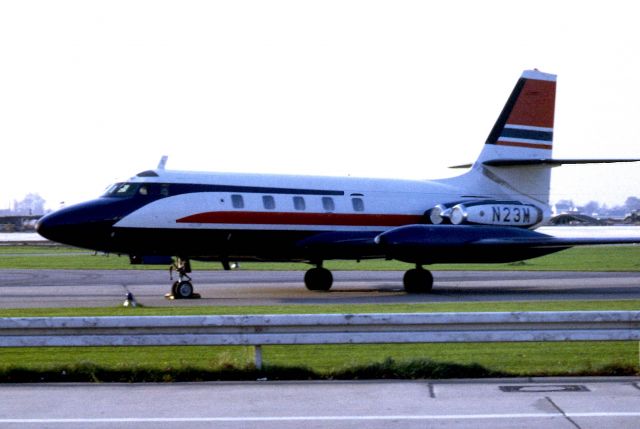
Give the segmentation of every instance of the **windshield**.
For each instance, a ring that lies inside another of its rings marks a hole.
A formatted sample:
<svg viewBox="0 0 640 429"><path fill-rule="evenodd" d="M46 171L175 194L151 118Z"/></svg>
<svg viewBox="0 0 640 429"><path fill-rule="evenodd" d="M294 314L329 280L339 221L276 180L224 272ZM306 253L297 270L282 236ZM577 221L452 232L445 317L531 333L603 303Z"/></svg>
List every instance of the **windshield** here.
<svg viewBox="0 0 640 429"><path fill-rule="evenodd" d="M130 183L124 182L122 183L116 183L108 188L103 195L107 197L132 197L136 196L149 197L156 199L166 197L170 195L170 184L150 183Z"/></svg>
<svg viewBox="0 0 640 429"><path fill-rule="evenodd" d="M129 197L135 195L139 187L139 184L133 183L116 183L108 188L104 195L104 196L115 197Z"/></svg>

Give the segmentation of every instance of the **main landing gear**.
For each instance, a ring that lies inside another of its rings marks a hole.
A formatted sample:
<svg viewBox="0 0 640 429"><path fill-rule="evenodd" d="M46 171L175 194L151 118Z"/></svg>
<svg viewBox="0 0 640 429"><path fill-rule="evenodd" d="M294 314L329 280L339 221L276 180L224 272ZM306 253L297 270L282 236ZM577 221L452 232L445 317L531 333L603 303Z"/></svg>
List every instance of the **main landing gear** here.
<svg viewBox="0 0 640 429"><path fill-rule="evenodd" d="M411 269L406 272L403 278L403 284L406 292L414 294L431 292L433 285L433 277L430 271L423 268L421 264L417 264L415 269ZM304 278L305 285L309 291L329 291L332 285L333 279L332 273L327 269L322 267L322 263L317 263L315 268L312 268L307 271Z"/></svg>
<svg viewBox="0 0 640 429"><path fill-rule="evenodd" d="M409 293L428 293L432 290L433 284L433 277L430 271L425 269L419 264L417 264L415 269L411 269L406 272L403 278L404 290Z"/></svg>
<svg viewBox="0 0 640 429"><path fill-rule="evenodd" d="M308 290L315 291L327 291L331 288L333 281L333 277L331 271L327 269L322 267L322 262L316 264L316 268L312 268L307 271L304 277L305 286L306 286Z"/></svg>
<svg viewBox="0 0 640 429"><path fill-rule="evenodd" d="M178 257L170 267L170 280L173 280L173 271L175 270L178 275L178 280L173 282L171 290L171 293L164 294L167 299L195 299L200 298L200 295L194 292L193 286L191 282L192 280L188 273L192 272L189 260Z"/></svg>

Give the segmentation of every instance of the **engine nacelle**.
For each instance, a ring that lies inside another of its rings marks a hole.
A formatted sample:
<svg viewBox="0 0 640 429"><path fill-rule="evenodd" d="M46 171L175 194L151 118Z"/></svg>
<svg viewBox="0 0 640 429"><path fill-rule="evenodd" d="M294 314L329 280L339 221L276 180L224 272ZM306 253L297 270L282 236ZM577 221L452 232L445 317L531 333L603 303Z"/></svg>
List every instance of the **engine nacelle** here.
<svg viewBox="0 0 640 429"><path fill-rule="evenodd" d="M429 223L435 224L435 225L451 223L449 217L451 213L451 209L456 205L461 203L465 203L467 201L456 201L443 204L439 204L427 211L425 215L428 217Z"/></svg>
<svg viewBox="0 0 640 429"><path fill-rule="evenodd" d="M506 226L529 227L537 224L541 222L543 218L543 211L535 205L514 201L480 200L482 201L469 201L450 204L439 204L429 211L429 220L434 224L441 224L447 221L454 225L483 225Z"/></svg>

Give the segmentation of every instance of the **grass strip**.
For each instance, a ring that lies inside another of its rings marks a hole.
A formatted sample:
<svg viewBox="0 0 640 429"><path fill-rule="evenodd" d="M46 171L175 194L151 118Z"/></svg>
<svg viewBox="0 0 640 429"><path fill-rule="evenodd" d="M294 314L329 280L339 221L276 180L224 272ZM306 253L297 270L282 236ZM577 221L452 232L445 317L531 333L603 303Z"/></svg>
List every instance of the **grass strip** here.
<svg viewBox="0 0 640 429"><path fill-rule="evenodd" d="M640 271L640 246L597 246L577 247L551 255L520 262L505 264L436 264L428 267L433 270L503 270L568 271ZM51 248L38 246L0 246L0 269L157 269L166 270L167 266L141 265L130 265L128 257L124 256L96 254L78 249L60 246ZM326 261L325 266L332 270L407 270L412 265L396 261L373 260L360 262L352 261ZM303 263L260 263L242 262L241 269L256 270L306 270L310 265ZM194 261L193 270L221 270L220 264Z"/></svg>
<svg viewBox="0 0 640 429"><path fill-rule="evenodd" d="M384 304L319 304L290 305L222 306L172 307L135 307L57 308L30 308L0 309L0 317L77 317L100 316L162 316L185 315L224 315L247 314L277 314L378 313L470 312L550 311L605 311L609 310L632 311L640 311L640 299L620 300L604 300L547 301L443 302L421 303Z"/></svg>
<svg viewBox="0 0 640 429"><path fill-rule="evenodd" d="M638 342L574 342L570 343L427 344L407 345L263 346L264 370L257 370L253 363L253 349L249 347L146 347L124 348L47 348L45 357L40 349L20 349L2 350L2 363L0 367L0 382L158 382L268 379L272 380L329 379L421 379L555 376L639 376Z"/></svg>

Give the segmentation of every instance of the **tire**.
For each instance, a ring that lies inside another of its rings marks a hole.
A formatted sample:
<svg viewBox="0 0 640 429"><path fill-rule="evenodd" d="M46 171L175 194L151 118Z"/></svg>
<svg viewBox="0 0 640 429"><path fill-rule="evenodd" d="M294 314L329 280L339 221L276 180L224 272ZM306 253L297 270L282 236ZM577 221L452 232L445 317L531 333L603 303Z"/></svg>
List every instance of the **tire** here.
<svg viewBox="0 0 640 429"><path fill-rule="evenodd" d="M307 271L305 275L304 281L306 286L308 290L315 291L328 291L331 289L333 278L331 271L324 268L312 268Z"/></svg>
<svg viewBox="0 0 640 429"><path fill-rule="evenodd" d="M419 268L407 270L403 278L404 289L408 293L418 294L421 293L427 293L431 292L433 285L433 277L430 271Z"/></svg>
<svg viewBox="0 0 640 429"><path fill-rule="evenodd" d="M183 281L173 285L173 292L175 299L188 299L192 297L194 288L192 284L188 281Z"/></svg>

